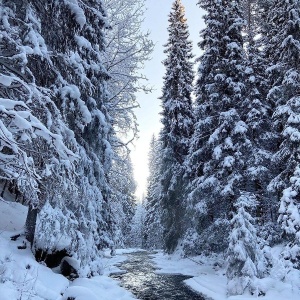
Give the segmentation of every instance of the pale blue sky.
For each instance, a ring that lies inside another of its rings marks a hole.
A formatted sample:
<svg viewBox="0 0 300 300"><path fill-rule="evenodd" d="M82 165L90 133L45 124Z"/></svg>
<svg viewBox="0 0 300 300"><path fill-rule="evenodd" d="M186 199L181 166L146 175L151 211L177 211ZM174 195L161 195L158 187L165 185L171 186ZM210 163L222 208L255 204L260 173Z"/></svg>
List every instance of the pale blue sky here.
<svg viewBox="0 0 300 300"><path fill-rule="evenodd" d="M153 134L157 135L160 129L160 100L158 99L161 95L161 91L165 69L161 62L165 57L163 45L167 42L168 36L167 28L168 26L168 15L172 6L173 0L146 0L147 11L145 15L144 30L149 30L151 33L151 37L156 45L152 56L152 60L146 63L144 73L149 79L148 84L156 89L150 94L138 94L138 98L141 108L137 109L136 113L139 125L140 133L140 137L135 143L135 147L132 151L132 160L134 168L134 175L138 186L136 194L139 199L146 191L146 185L148 173L148 151L151 138ZM196 5L198 0L181 0L185 7L190 33L190 40L192 40L194 45L194 53L197 58L201 54L197 44L199 41L199 32L205 26L202 17L204 12Z"/></svg>

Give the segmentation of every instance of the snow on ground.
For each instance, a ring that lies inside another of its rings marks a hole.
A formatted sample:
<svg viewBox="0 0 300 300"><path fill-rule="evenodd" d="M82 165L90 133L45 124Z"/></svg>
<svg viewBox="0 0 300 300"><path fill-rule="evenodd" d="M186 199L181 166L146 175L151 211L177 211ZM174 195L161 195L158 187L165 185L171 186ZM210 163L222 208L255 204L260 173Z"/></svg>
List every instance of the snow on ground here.
<svg viewBox="0 0 300 300"><path fill-rule="evenodd" d="M13 232L22 230L24 226L26 218L27 210L27 208L19 203L6 201L4 200L0 197L0 233L3 231Z"/></svg>
<svg viewBox="0 0 300 300"><path fill-rule="evenodd" d="M69 285L69 283L67 279L61 275L53 273L53 271L43 265L36 262L30 250L28 249L18 249L17 247L22 245L22 241L11 241L10 238L12 236L11 232L4 231L0 233L0 296L1 300L10 300L17 299L23 300L27 299L38 300L42 299L57 300Z"/></svg>
<svg viewBox="0 0 300 300"><path fill-rule="evenodd" d="M160 251L156 254L152 256L153 261L159 269L156 273L163 274L182 274L188 276L192 276L192 278L185 280L185 283L194 290L204 295L207 299L220 300L251 300L255 299L268 300L293 300L300 299L300 272L296 270L293 275L295 280L286 280L286 282L282 282L279 278L280 267L274 265L270 277L259 280L258 284L266 291L266 295L257 297L250 295L235 296L227 297L226 294L226 288L227 280L225 275L224 260L224 256L205 257L207 256L199 256L191 258L183 258L176 254L172 255L167 255ZM271 250L275 262L282 248L278 246ZM299 283L295 286L295 282Z"/></svg>
<svg viewBox="0 0 300 300"><path fill-rule="evenodd" d="M61 275L48 268L41 263L36 262L34 257L29 249L18 249L18 246L24 246L22 236L17 241L13 241L9 238L14 235L22 232L25 223L27 208L20 204L9 201L5 201L0 198L0 300L66 300L70 297L79 300L130 300L135 299L131 293L119 286L118 282L108 276L112 273L123 272L115 265L127 259L125 253L137 251L136 249L117 250L117 255L112 257L109 255L109 251L106 252L102 262L103 271L104 275L91 278L79 278L71 282Z"/></svg>
<svg viewBox="0 0 300 300"><path fill-rule="evenodd" d="M135 299L133 295L128 291L118 285L117 281L116 281L106 275L94 277L90 279L86 278L80 278L73 281L69 288L65 291L64 295L60 300L66 300L70 297L76 297L76 300L130 300Z"/></svg>

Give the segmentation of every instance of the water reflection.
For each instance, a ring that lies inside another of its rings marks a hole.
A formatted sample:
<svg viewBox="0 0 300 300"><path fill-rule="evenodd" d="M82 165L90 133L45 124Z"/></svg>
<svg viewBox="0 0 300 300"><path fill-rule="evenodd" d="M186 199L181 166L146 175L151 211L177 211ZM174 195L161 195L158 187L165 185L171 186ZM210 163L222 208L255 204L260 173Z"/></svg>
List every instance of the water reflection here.
<svg viewBox="0 0 300 300"><path fill-rule="evenodd" d="M111 275L111 277L121 280L122 286L131 291L138 299L143 300L203 300L205 299L184 285L183 281L191 277L180 275L173 275L155 274L155 269L151 263L150 259L147 252L136 252L128 255L128 260L119 265L121 268L127 271L128 273Z"/></svg>

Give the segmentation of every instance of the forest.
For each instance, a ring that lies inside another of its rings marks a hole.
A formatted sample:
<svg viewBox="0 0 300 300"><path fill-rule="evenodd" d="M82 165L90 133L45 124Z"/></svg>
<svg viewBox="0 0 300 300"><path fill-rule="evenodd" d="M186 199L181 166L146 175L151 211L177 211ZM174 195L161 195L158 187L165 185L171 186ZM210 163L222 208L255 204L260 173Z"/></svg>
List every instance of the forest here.
<svg viewBox="0 0 300 300"><path fill-rule="evenodd" d="M70 296L55 298L29 295L9 296L8 288L18 294L30 267L24 262L25 278L19 281L10 272L12 260L8 258L12 252L11 240L19 243L17 248L49 268L57 267L65 256L77 278L102 277L108 254L113 257L118 249L162 250L165 255L184 259L198 257L207 262L217 256L226 279L226 297L240 295L267 298L271 277L279 284L290 284L296 294L300 287L300 0L199 0L194 2L204 13L204 28L199 27L198 57L194 56L183 1L174 0L168 17L168 39L165 43L163 64L165 72L161 94L161 130L158 136L153 135L149 148L149 172L146 195L141 203L135 196L136 185L130 154L131 147L140 134L135 112L139 105L137 92L152 92L143 73L144 63L150 60L155 44L142 28L146 0L0 0L0 295L8 295L4 300L46 299L91 300L95 298ZM21 219L21 212L25 214L22 228L7 229ZM16 216L7 214L6 206L17 205ZM124 299L109 295L108 300Z"/></svg>

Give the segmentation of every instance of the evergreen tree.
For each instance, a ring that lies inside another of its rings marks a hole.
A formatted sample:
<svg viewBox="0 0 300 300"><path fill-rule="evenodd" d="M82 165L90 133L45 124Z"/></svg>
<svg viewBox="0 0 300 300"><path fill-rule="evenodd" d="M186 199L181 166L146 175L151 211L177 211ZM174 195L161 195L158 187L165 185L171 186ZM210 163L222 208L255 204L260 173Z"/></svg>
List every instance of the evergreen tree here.
<svg viewBox="0 0 300 300"><path fill-rule="evenodd" d="M165 52L168 58L163 62L167 72L164 77L163 93L162 98L162 120L163 128L160 135L162 145L161 184L162 184L161 201L163 209L164 235L165 248L168 252L172 252L175 248L179 239L182 235L183 225L183 213L184 209L183 200L184 183L183 178L183 170L182 165L188 152L189 140L192 132L193 120L192 102L191 97L193 76L192 53L192 44L188 39L189 35L187 22L184 12L184 8L180 0L176 0L173 4L171 12L169 16L169 28L168 26L169 37Z"/></svg>
<svg viewBox="0 0 300 300"><path fill-rule="evenodd" d="M149 160L148 164L149 168L149 173L146 199L145 200L145 209L146 211L143 237L144 241L143 244L145 248L150 249L162 249L163 245L163 229L161 215L162 213L160 199L161 188L160 179L161 157L161 145L160 141L153 136L151 140L149 152Z"/></svg>
<svg viewBox="0 0 300 300"><path fill-rule="evenodd" d="M282 254L285 261L290 261L291 265L298 269L300 268L299 258L300 256L300 233L299 235L300 227L299 199L300 185L300 170L299 166L297 166L293 176L291 177L290 182L290 187L284 190L279 210L279 221L282 228L288 237L289 241Z"/></svg>
<svg viewBox="0 0 300 300"><path fill-rule="evenodd" d="M145 210L145 202L143 198L141 202L137 203L135 210L135 212L130 224L130 232L128 236L127 235L127 240L126 244L130 247L137 248L142 248L143 246L143 234L144 230Z"/></svg>
<svg viewBox="0 0 300 300"><path fill-rule="evenodd" d="M110 172L110 184L112 187L112 195L110 205L113 213L115 225L113 235L114 241L117 247L123 247L127 246L126 241L131 229L130 227L131 221L134 215L136 206L136 198L134 194L136 189L136 183L133 177L133 169L130 157L126 150L123 157L119 156L118 159L114 159L112 165Z"/></svg>
<svg viewBox="0 0 300 300"><path fill-rule="evenodd" d="M269 90L270 82L266 75L266 70L272 63L270 56L272 49L267 50L268 46L268 38L271 38L270 31L270 26L266 20L273 0L262 1L260 0L243 0L244 16L246 20L246 24L244 30L245 47L247 56L247 60L245 61L246 73L245 81L246 85L246 97L243 108L243 118L249 127L248 130L248 136L252 143L253 149L252 153L248 159L248 191L252 190L255 194L258 202L256 212L257 221L260 227L259 234L268 242L272 243L276 241L280 235L278 226L275 221L277 218L278 202L274 196L268 189L268 185L271 179L276 176L277 170L272 161L273 155L277 148L279 135L274 129L272 118L274 111L274 103L267 97Z"/></svg>
<svg viewBox="0 0 300 300"><path fill-rule="evenodd" d="M34 238L37 213L42 208L46 201L47 190L47 183L52 180L50 176L58 169L57 174L60 180L64 177L67 181L68 174L72 173L73 166L71 162L74 155L71 150L76 151L76 142L68 134L69 129L53 100L53 94L50 88L41 84L41 78L44 77L37 65L47 60L49 54L44 40L41 35L41 29L36 10L30 1L18 1L14 3L5 0L1 4L1 56L0 63L1 79L1 87L2 107L4 126L11 124L7 128L11 133L6 132L5 145L1 146L8 161L2 165L10 165L9 160L15 156L18 168L4 179L9 180L16 180L18 188L22 193L29 207L28 212L25 231L27 238L32 245ZM9 140L16 145L8 147Z"/></svg>
<svg viewBox="0 0 300 300"><path fill-rule="evenodd" d="M190 198L190 207L195 210L194 226L201 235L201 247L210 251L221 251L226 249L228 244L226 237L229 233L228 221L234 210L234 206L242 191L247 191L248 187L247 168L248 170L247 158L253 153L252 143L248 136L249 132L249 126L246 122L244 109L246 96L246 70L245 66L246 58L243 46L242 29L245 23L242 18L241 1L199 1L200 7L207 11L204 19L207 26L201 33L202 40L199 44L204 53L199 60L198 78L196 86L197 106L196 110L197 118L188 161L188 173L192 178Z"/></svg>
<svg viewBox="0 0 300 300"><path fill-rule="evenodd" d="M104 29L106 22L101 0L67 1L62 2L52 1L45 3L38 1L2 1L1 20L1 31L4 37L1 50L10 45L5 57L1 57L1 73L16 79L11 82L8 99L24 101L36 119L31 120L37 124L34 128L35 135L42 138L30 139L30 127L22 134L26 142L26 155L33 158L36 173L39 177L39 205L29 206L29 217L26 223L30 229L31 241L35 240L35 245L45 251L50 252L63 248L80 261L84 276L93 271L98 272L96 262L93 269L89 268L93 259L99 259L103 248L112 245L113 217L110 205L111 188L108 182L108 175L113 154L111 143L113 134L112 120L108 112L108 95L106 83L109 77L103 65L101 53L105 50ZM41 134L38 129L42 127L37 121L43 123L48 130ZM73 151L79 160L75 165L71 164ZM39 211L37 231L35 229L35 219ZM23 110L26 106L20 104L17 109ZM29 118L29 113L22 117ZM42 140L49 135L49 139ZM59 219L60 226L56 226Z"/></svg>
<svg viewBox="0 0 300 300"><path fill-rule="evenodd" d="M67 250L81 261L82 265L86 265L93 259L100 256L99 250L112 244L112 213L109 206L110 188L108 181L108 174L111 164L112 151L110 143L113 131L111 118L108 114L107 104L108 96L106 85L108 76L103 65L101 52L103 52L105 43L103 30L106 25L106 22L101 0L88 0L80 2L72 1L65 1L61 4L55 1L47 2L46 9L40 6L40 2L33 2L39 12L43 38L48 47L52 50L51 60L37 67L49 71L46 78L41 77L42 84L52 88L56 103L69 126L70 134L74 136L77 143L77 149L80 160L77 166L75 182L76 188L67 198L61 198L55 197L49 200L52 207L59 209L62 205L59 201L63 199L63 205L76 219L75 225L70 232L72 242ZM44 242L47 251L53 250ZM50 231L49 240L54 231Z"/></svg>
<svg viewBox="0 0 300 300"><path fill-rule="evenodd" d="M250 194L242 193L234 205L236 208L236 212L231 221L232 229L229 239L228 256L228 266L226 274L228 279L227 291L228 295L241 295L248 289L249 292L258 296L258 292L256 284L256 278L262 275L264 268L264 260L258 244L257 235L254 223L254 219L247 210L255 208L256 204L256 199Z"/></svg>
<svg viewBox="0 0 300 300"><path fill-rule="evenodd" d="M277 136L273 129L272 120L273 109L267 98L268 88L268 84L265 74L267 63L260 48L261 40L256 38L261 30L258 25L259 7L256 1L246 1L247 13L246 12L247 19L246 32L245 36L246 46L245 74L246 94L245 100L243 103L243 110L241 114L243 119L248 126L248 136L252 144L253 149L248 161L248 190L252 190L255 194L258 202L256 214L261 225L268 224L270 227L270 222L274 222L276 218L276 205L267 189L268 184L270 181L273 170L271 164L272 154L276 148Z"/></svg>
<svg viewBox="0 0 300 300"><path fill-rule="evenodd" d="M271 182L269 186L270 191L278 195L281 199L279 222L281 223L284 231L291 236L290 251L286 251L285 256L294 262L299 254L299 241L297 237L299 218L299 203L298 186L300 155L299 149L300 133L300 100L299 96L300 88L300 64L299 47L300 35L299 31L300 27L300 10L299 1L282 1L276 0L272 5L269 13L268 18L273 36L268 39L269 44L266 48L266 53L271 53L271 47L273 50L271 58L272 64L268 70L271 86L268 97L273 102L276 109L273 116L275 127L280 135L278 151L274 155L273 161L277 169L277 175ZM299 264L295 264L299 269Z"/></svg>

